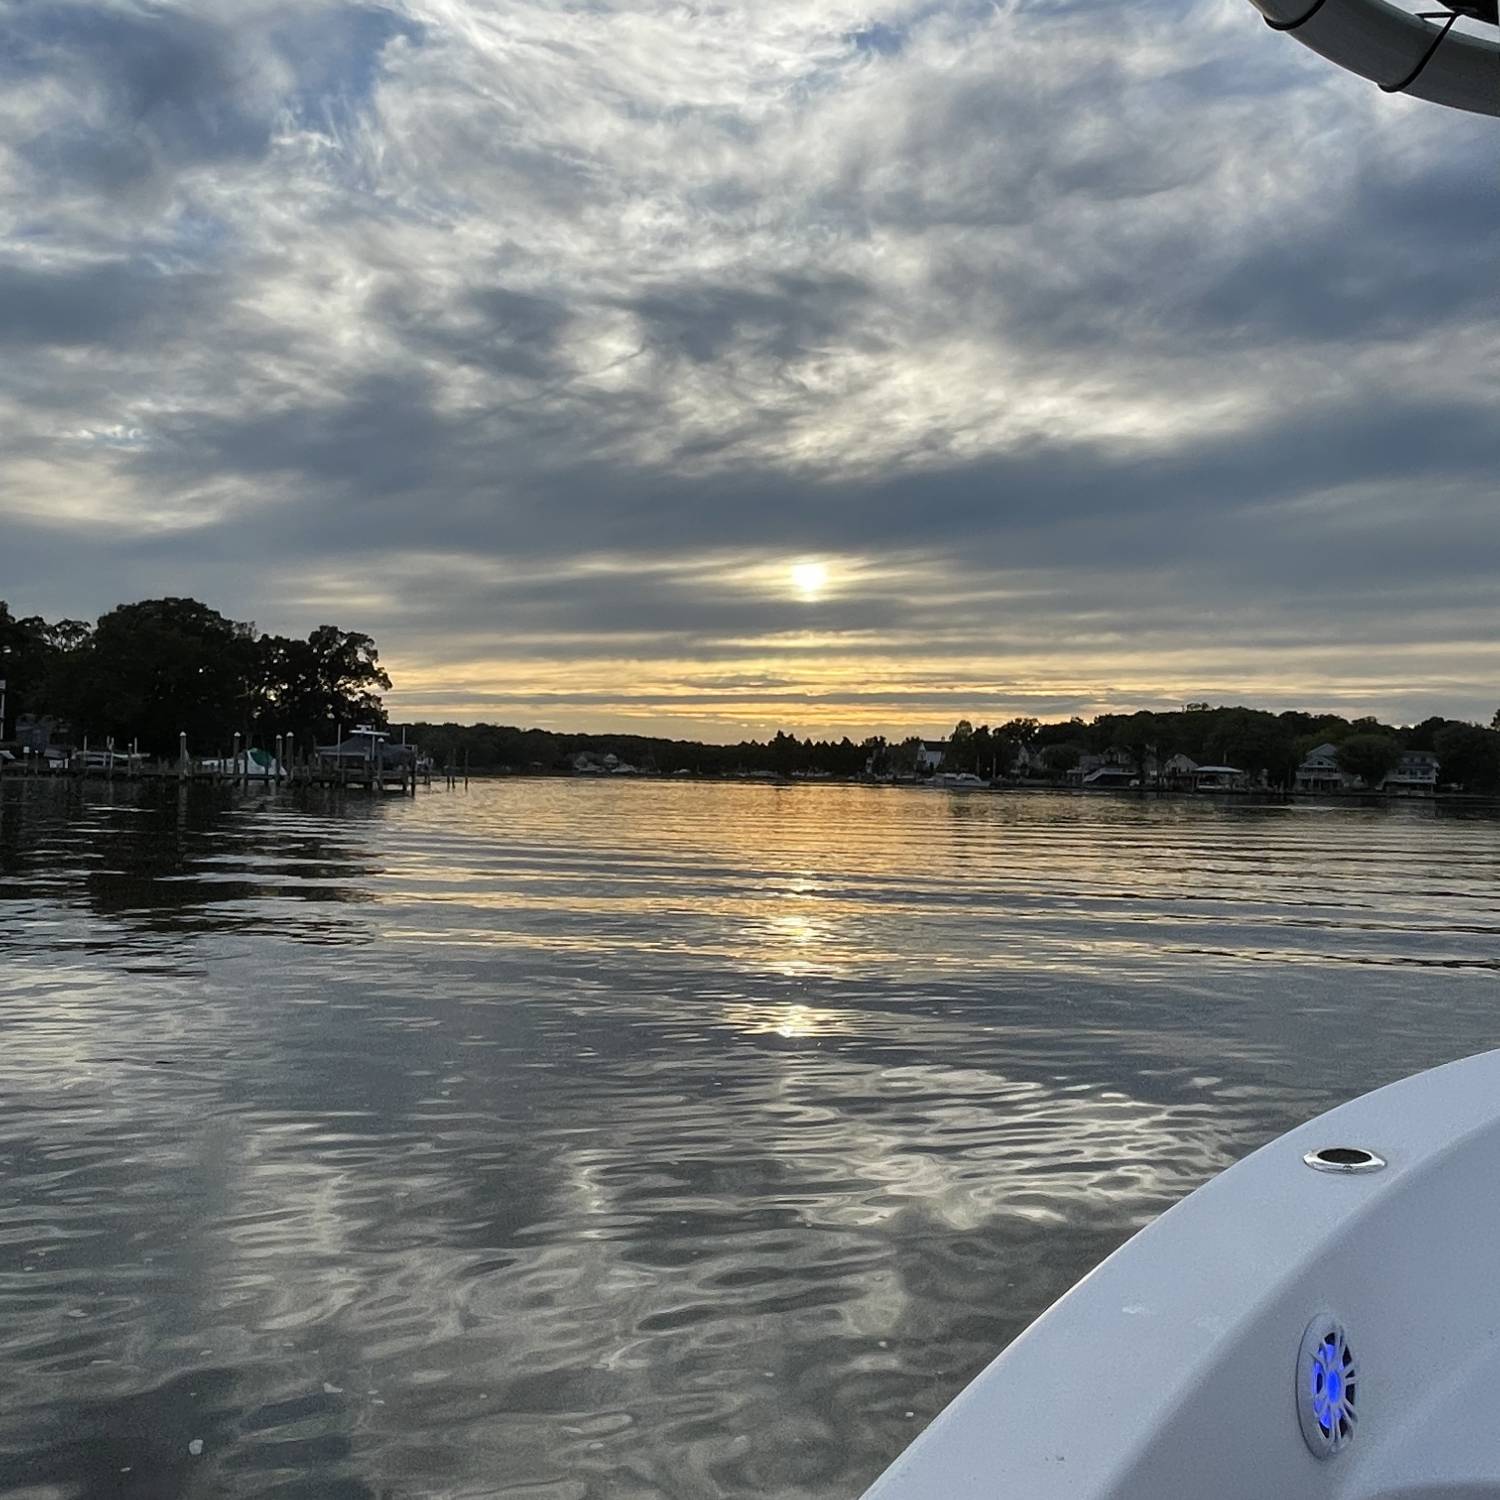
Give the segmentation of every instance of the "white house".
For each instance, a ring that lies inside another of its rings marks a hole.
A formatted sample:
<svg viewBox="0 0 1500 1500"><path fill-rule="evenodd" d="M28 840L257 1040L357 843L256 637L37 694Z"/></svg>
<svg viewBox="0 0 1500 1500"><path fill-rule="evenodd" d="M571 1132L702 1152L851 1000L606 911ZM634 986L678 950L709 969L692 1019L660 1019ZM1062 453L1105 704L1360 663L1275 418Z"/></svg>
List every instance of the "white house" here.
<svg viewBox="0 0 1500 1500"><path fill-rule="evenodd" d="M1351 789L1360 785L1359 779L1343 772L1339 766L1336 745L1326 742L1309 752L1297 769L1294 788L1300 792L1335 792Z"/></svg>
<svg viewBox="0 0 1500 1500"><path fill-rule="evenodd" d="M1438 779L1439 764L1438 757L1432 751L1404 751L1395 769L1388 774L1382 785L1382 791L1406 795L1430 795L1435 792Z"/></svg>
<svg viewBox="0 0 1500 1500"><path fill-rule="evenodd" d="M1297 769L1295 790L1309 792L1335 792L1367 789L1361 778L1340 770L1336 745L1328 742L1312 750ZM1409 750L1403 752L1397 765L1384 779L1379 788L1381 792L1404 795L1432 795L1436 790L1439 768L1438 757L1431 751Z"/></svg>
<svg viewBox="0 0 1500 1500"><path fill-rule="evenodd" d="M601 755L597 752L585 750L578 753L572 758L572 765L575 773L584 775L633 774L636 768L621 762L615 754L609 753Z"/></svg>
<svg viewBox="0 0 1500 1500"><path fill-rule="evenodd" d="M916 754L916 766L918 770L936 771L943 763L948 742L938 742L932 743L921 741Z"/></svg>

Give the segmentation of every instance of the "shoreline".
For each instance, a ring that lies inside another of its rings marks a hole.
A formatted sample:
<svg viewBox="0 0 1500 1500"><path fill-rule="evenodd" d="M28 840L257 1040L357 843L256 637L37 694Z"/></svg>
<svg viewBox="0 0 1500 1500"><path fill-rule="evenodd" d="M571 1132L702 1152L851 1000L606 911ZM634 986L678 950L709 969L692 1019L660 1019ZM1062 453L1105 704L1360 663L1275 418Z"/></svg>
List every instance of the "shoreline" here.
<svg viewBox="0 0 1500 1500"><path fill-rule="evenodd" d="M1086 787L1040 783L1025 783L963 787L934 786L925 781L894 781L860 777L752 775L722 775L691 773L580 774L572 771L469 769L454 776L457 781L547 780L586 783L702 784L756 786L780 790L825 786L897 791L944 792L957 796L1034 795L1192 802L1229 800L1247 805L1414 806L1438 805L1500 808L1500 796L1459 792L1423 794L1358 791L1311 793L1260 788L1204 790L1146 787ZM0 782L56 784L81 783L132 783L228 786L280 791L305 790L305 782L211 772L164 771L154 768L109 771L94 768L44 772L0 762ZM325 790L365 790L364 782L354 781L345 786L329 785ZM435 769L431 779L435 790L447 779L447 772Z"/></svg>

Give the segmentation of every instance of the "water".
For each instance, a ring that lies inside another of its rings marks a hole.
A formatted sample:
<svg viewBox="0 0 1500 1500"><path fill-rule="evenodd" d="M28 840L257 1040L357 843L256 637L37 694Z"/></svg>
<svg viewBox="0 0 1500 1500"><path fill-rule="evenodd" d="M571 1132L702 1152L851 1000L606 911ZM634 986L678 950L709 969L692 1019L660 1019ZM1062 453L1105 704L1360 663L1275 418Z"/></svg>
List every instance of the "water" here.
<svg viewBox="0 0 1500 1500"><path fill-rule="evenodd" d="M1307 1115L1395 1076L1499 1043L1500 822L1415 807L1388 812L802 787L515 781L383 801L11 782L0 785L0 1493L40 1500L101 1496L505 1497L550 1500L851 1497L1031 1318L1122 1239L1214 1171Z"/></svg>

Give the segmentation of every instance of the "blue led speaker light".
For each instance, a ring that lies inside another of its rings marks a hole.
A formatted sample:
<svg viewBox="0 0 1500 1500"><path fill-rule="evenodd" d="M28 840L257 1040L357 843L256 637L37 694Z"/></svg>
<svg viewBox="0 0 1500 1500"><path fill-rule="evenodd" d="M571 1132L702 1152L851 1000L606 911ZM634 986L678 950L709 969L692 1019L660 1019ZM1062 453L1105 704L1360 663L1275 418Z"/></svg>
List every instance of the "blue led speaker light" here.
<svg viewBox="0 0 1500 1500"><path fill-rule="evenodd" d="M1312 1319L1303 1336L1297 1363L1296 1388L1299 1423L1310 1450L1320 1458L1331 1458L1354 1438L1357 1423L1358 1367L1341 1323L1328 1314Z"/></svg>

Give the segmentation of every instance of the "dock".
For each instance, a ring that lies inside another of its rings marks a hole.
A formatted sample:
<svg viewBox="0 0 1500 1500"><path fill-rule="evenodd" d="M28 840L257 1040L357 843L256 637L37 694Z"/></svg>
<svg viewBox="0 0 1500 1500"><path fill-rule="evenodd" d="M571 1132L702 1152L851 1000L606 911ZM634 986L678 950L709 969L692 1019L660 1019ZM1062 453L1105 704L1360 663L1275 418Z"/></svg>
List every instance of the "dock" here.
<svg viewBox="0 0 1500 1500"><path fill-rule="evenodd" d="M296 764L269 774L253 774L194 763L119 759L121 764L90 764L77 757L74 763L0 762L0 775L27 780L113 782L144 782L251 787L270 789L311 787L415 795L419 788L432 788L434 771L407 765L344 765ZM451 788L459 776L446 770L438 778Z"/></svg>
<svg viewBox="0 0 1500 1500"><path fill-rule="evenodd" d="M190 757L186 733L179 735L178 755L152 758L140 753L134 741L129 751L115 749L115 739L106 739L105 748L90 749L86 736L81 749L29 752L20 759L0 759L0 772L29 778L145 781L268 787L354 789L383 794L390 791L414 796L419 787L432 788L434 775L433 763L414 747L388 745L386 731L362 724L345 736L341 727L336 744L303 748L291 733L274 735L274 750L254 748L236 731L229 756ZM440 774L449 790L468 779L467 755L462 772L452 763Z"/></svg>

